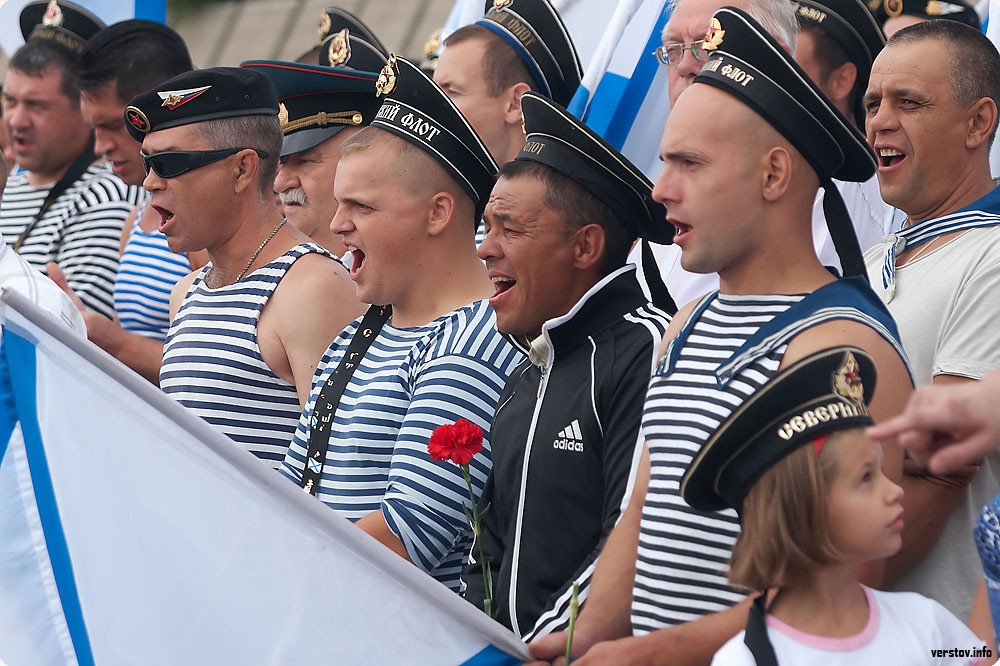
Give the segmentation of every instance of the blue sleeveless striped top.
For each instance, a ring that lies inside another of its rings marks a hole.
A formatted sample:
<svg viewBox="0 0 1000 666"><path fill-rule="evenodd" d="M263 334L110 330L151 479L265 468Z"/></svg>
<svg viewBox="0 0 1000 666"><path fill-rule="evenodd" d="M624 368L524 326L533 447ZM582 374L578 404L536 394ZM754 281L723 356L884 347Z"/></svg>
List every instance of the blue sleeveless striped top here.
<svg viewBox="0 0 1000 666"><path fill-rule="evenodd" d="M184 298L167 335L160 374L160 386L163 391L250 451L276 468L281 463L297 426L301 410L295 386L276 376L263 360L257 342L257 324L262 309L286 272L299 257L315 252L331 255L313 242L295 246L278 258L230 285L211 290L203 283L212 263L201 269Z"/></svg>
<svg viewBox="0 0 1000 666"><path fill-rule="evenodd" d="M148 203L148 197L140 208L122 255L114 288L114 305L120 324L124 330L161 341L165 341L170 324L169 313L169 298L174 285L192 270L186 253L175 254L168 247L166 237L158 231L146 232L141 229L139 223Z"/></svg>

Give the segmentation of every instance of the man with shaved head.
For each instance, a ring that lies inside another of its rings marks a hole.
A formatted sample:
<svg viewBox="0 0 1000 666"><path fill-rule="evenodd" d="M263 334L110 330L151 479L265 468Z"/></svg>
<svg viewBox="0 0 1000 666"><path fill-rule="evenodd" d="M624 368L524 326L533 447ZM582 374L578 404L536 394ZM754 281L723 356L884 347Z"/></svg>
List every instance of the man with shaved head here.
<svg viewBox="0 0 1000 666"><path fill-rule="evenodd" d="M645 442L629 504L603 548L573 640L574 664L708 664L715 650L745 627L754 600L726 583L726 567L740 528L735 511L706 513L687 506L680 494L680 478L716 428L783 367L835 344L852 344L868 352L878 365L880 381L870 407L876 421L897 413L912 388L892 318L861 277L838 279L823 267L813 251L809 212L820 185L830 198L838 195L831 178L856 181L871 177L876 159L862 137L796 65L784 47L743 11L725 7L714 14L704 41L706 54L701 70L678 99L665 128L660 153L665 165L652 196L666 206L684 269L697 273L718 272L721 290L683 307L670 323L646 397L642 428ZM565 634L555 633L531 645L535 656L552 659L565 648ZM902 455L895 443L886 443L884 464L891 477L899 478ZM834 237L850 229L847 217L827 217ZM879 582L879 566L865 572L868 582ZM848 264L861 259L856 250L841 257Z"/></svg>

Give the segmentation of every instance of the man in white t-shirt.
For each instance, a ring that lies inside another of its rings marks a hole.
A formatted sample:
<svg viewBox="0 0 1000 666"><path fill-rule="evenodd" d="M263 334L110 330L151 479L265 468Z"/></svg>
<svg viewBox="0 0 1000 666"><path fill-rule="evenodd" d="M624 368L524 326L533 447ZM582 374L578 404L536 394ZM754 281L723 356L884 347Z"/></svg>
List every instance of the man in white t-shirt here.
<svg viewBox="0 0 1000 666"><path fill-rule="evenodd" d="M896 320L917 384L957 384L979 379L1000 366L1000 240L1000 193L990 173L989 149L996 132L1000 91L1000 53L980 32L954 21L929 21L896 32L875 62L865 100L867 111L867 138L879 157L878 178L883 199L909 216L901 231L865 255L870 280ZM901 552L887 562L883 584L931 596L961 618L967 616L982 571L970 532L981 508L1000 488L1000 456L993 454L965 472L947 476L930 475L923 466L908 460L902 482L908 519Z"/></svg>

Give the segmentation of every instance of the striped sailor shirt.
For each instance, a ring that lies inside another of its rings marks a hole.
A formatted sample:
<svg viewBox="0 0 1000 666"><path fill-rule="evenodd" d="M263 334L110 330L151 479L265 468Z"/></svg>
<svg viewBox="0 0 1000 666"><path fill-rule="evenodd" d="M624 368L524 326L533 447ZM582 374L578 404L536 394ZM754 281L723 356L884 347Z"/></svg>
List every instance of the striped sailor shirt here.
<svg viewBox="0 0 1000 666"><path fill-rule="evenodd" d="M412 561L455 592L461 589L460 574L473 538L462 507L470 503L467 487L456 463L433 461L426 450L430 435L437 426L464 418L480 426L484 432L483 452L470 465L473 486L478 500L491 466L489 429L499 397L507 379L522 357L497 331L493 309L484 299L446 314L425 325L402 329L386 324L360 362L345 389L335 415L317 497L346 518L356 521L380 509L391 531L402 541ZM335 339L317 367L310 396L281 469L290 479L301 482L317 395L338 365L360 322L358 318Z"/></svg>
<svg viewBox="0 0 1000 666"><path fill-rule="evenodd" d="M287 271L299 257L315 252L330 256L327 251L312 243L303 243L230 285L211 290L203 282L211 267L211 262L201 269L188 291L172 323L165 343L160 374L160 385L162 390L273 467L280 465L296 427L301 410L296 387L277 376L263 360L257 341L257 325L263 308Z"/></svg>
<svg viewBox="0 0 1000 666"><path fill-rule="evenodd" d="M651 459L651 476L642 512L631 616L634 635L641 635L728 608L745 597L745 593L731 587L726 580L731 551L740 530L735 510L711 513L694 510L680 496L680 482L691 461L716 428L757 389L775 375L787 345L782 344L755 360L721 387L715 373L759 328L800 300L803 296L719 294L701 315L681 348L672 372L668 372L669 353L664 355L654 374L647 393L642 428Z"/></svg>
<svg viewBox="0 0 1000 666"><path fill-rule="evenodd" d="M125 220L144 194L141 188L126 185L103 163L90 166L79 179L63 192L30 231L20 248L19 254L43 273L49 261L56 262L65 274L70 285L88 307L110 318L114 318L113 289L119 263L120 240ZM0 201L0 231L7 243L13 245L38 212L52 186L36 188L28 183L26 171L10 176Z"/></svg>

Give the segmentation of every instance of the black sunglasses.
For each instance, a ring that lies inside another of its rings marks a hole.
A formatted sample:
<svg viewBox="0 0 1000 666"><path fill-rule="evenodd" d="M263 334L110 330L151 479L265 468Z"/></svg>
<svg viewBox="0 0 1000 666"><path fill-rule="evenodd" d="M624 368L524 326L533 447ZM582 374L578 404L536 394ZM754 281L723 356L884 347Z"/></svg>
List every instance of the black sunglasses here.
<svg viewBox="0 0 1000 666"><path fill-rule="evenodd" d="M270 155L265 151L251 148L230 148L226 149L194 151L166 151L150 154L140 151L146 174L152 169L160 178L173 178L236 154L243 150L254 150L260 158L265 159Z"/></svg>

